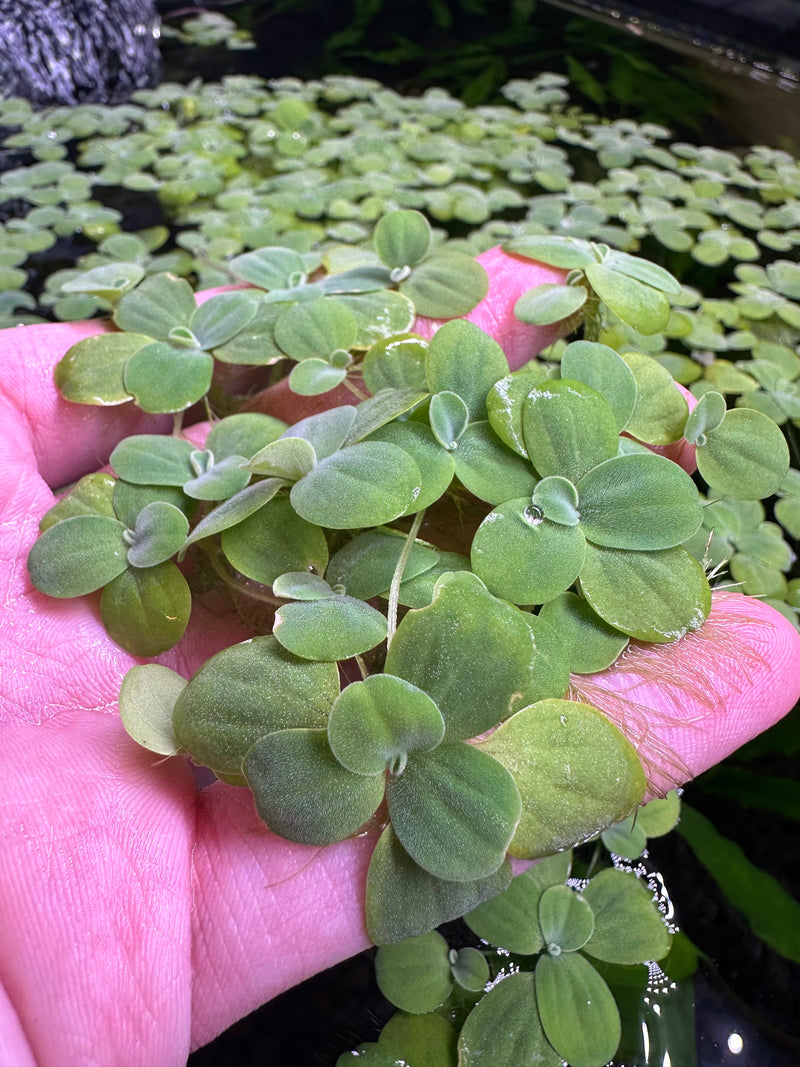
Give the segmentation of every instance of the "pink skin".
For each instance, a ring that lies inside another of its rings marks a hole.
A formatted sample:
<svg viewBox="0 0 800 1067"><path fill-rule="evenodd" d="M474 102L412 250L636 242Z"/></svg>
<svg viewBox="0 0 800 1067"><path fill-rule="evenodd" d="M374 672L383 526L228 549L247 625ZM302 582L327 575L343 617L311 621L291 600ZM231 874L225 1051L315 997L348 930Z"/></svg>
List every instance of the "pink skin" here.
<svg viewBox="0 0 800 1067"><path fill-rule="evenodd" d="M272 835L258 822L249 793L218 782L198 794L186 760L157 758L128 739L118 719L116 700L122 674L137 661L109 642L98 620L96 598L60 603L32 590L24 563L41 515L53 501L52 489L105 462L115 440L132 430L164 427L125 409L77 409L59 398L51 382L52 367L70 342L98 331L97 323L7 330L0 337L0 573L2 581L0 704L5 775L0 812L0 1067L162 1066L183 1063L189 1052L277 993L367 946L363 917L364 878L373 840L364 837L320 850L288 843ZM712 623L681 645L631 652L618 666L580 684L640 741L654 792L700 772L779 719L797 700L799 636L783 618L755 600L729 595L716 605ZM543 278L543 268L495 254L487 320L515 361L527 357L551 339L511 321L510 310L520 290ZM234 620L195 610L188 637L162 660L187 676L214 650L244 635Z"/></svg>

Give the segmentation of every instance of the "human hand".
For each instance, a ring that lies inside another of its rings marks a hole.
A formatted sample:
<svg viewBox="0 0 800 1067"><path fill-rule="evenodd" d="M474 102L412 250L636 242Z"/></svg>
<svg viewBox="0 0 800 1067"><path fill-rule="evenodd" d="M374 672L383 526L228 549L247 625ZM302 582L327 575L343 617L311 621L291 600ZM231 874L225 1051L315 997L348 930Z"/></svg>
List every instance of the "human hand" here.
<svg viewBox="0 0 800 1067"><path fill-rule="evenodd" d="M181 758L159 761L130 740L119 722L116 701L122 674L137 661L110 642L98 619L96 600L54 601L32 590L24 563L40 517L53 501L51 490L103 464L115 442L129 432L168 428L125 409L79 409L61 400L52 384L52 366L71 343L103 328L99 323L32 327L0 333L0 498L3 504L0 549L2 584L0 707L7 768L0 829L0 1065L176 1064L241 1016L287 987L365 947L364 882L373 840L364 837L319 849L292 844L269 833L255 815L250 794L218 782L198 793L190 768ZM580 682L581 691L621 723L641 752L654 791L699 773L778 719L798 697L796 661L800 639L788 622L756 600L730 595L717 599L708 624L676 645L630 649L618 666ZM516 322L510 312L517 295L553 272L497 253L487 259L494 286L477 319L500 339L513 363L523 362L553 338ZM187 637L160 661L188 676L215 650L244 636L240 623L195 608Z"/></svg>

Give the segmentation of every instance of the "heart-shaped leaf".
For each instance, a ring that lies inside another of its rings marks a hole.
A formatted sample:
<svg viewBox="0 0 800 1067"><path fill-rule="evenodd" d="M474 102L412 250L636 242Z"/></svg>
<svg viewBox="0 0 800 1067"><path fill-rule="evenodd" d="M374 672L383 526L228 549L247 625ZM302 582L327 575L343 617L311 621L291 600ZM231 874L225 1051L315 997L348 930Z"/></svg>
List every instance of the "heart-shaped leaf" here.
<svg viewBox="0 0 800 1067"><path fill-rule="evenodd" d="M451 991L453 983L447 942L436 930L397 943L379 947L375 957L375 978L382 993L392 1004L406 1012L417 1014L432 1011L446 1000Z"/></svg>
<svg viewBox="0 0 800 1067"><path fill-rule="evenodd" d="M234 568L253 580L268 586L280 575L288 571L312 570L318 573L324 572L328 559L328 547L323 531L297 515L287 497L279 496L222 532L221 545L224 555Z"/></svg>
<svg viewBox="0 0 800 1067"><path fill-rule="evenodd" d="M614 998L605 981L585 958L578 953L565 953L557 956L542 955L537 963L535 974L536 1001L543 1029L551 1045L574 1067L603 1067L614 1055L620 1042L621 1028L619 1012Z"/></svg>
<svg viewBox="0 0 800 1067"><path fill-rule="evenodd" d="M294 654L306 659L330 661L345 660L373 648L387 638L387 622L384 615L363 601L342 595L313 601L301 601L284 605L275 614L273 633L282 645Z"/></svg>
<svg viewBox="0 0 800 1067"><path fill-rule="evenodd" d="M467 406L470 421L486 418L486 396L494 384L508 374L508 363L500 345L472 323L461 319L445 324L435 333L428 346L425 367L428 387L432 393L452 392L458 395Z"/></svg>
<svg viewBox="0 0 800 1067"><path fill-rule="evenodd" d="M406 512L419 495L420 481L419 469L413 459L400 448L380 441L370 441L355 444L319 461L315 467L292 487L290 498L297 513L310 522L332 529L350 529L377 526L391 521Z"/></svg>
<svg viewBox="0 0 800 1067"><path fill-rule="evenodd" d="M166 561L180 550L188 532L188 521L183 512L173 505L162 501L155 501L144 508L137 517L136 523L132 533L132 542L127 554L128 563L135 568L151 567Z"/></svg>
<svg viewBox="0 0 800 1067"><path fill-rule="evenodd" d="M326 731L322 729L286 729L260 737L245 755L242 766L247 782L253 793L258 814L271 830L288 840L311 845L324 845L349 837L370 819L382 800L384 788L383 777L351 774L338 763L329 749Z"/></svg>
<svg viewBox="0 0 800 1067"><path fill-rule="evenodd" d="M126 570L128 546L123 536L126 527L114 518L96 515L78 515L60 521L45 531L31 547L27 564L31 580L37 589L51 597L68 598L84 595L102 587Z"/></svg>
<svg viewBox="0 0 800 1067"><path fill-rule="evenodd" d="M386 788L387 807L398 839L414 861L436 877L467 881L487 877L499 868L504 859L521 812L519 795L511 775L497 762L473 746L457 743L437 747L433 751L413 754L401 774L389 778Z"/></svg>
<svg viewBox="0 0 800 1067"><path fill-rule="evenodd" d="M328 724L329 743L336 758L349 771L359 774L378 774L388 767L391 771L398 762L404 762L408 753L436 748L444 737L444 720L434 702L422 691L408 682L387 674L377 674L345 687L334 705Z"/></svg>
<svg viewBox="0 0 800 1067"><path fill-rule="evenodd" d="M136 742L149 750L165 756L174 755L180 747L175 736L172 721L174 705L187 683L184 678L169 668L156 664L147 664L133 667L124 677L121 686L119 700L120 717L127 732Z"/></svg>
<svg viewBox="0 0 800 1067"><path fill-rule="evenodd" d="M583 892L583 897L591 907L595 921L594 932L584 947L587 954L609 963L630 964L662 959L669 950L671 938L662 916L655 904L651 893L633 873L608 867L593 878Z"/></svg>
<svg viewBox="0 0 800 1067"><path fill-rule="evenodd" d="M707 617L710 609L710 588L702 567L680 547L654 552L635 552L600 547L588 542L584 564L580 577L581 590L597 614L615 628L641 640L659 643L671 642L700 627Z"/></svg>
<svg viewBox="0 0 800 1067"><path fill-rule="evenodd" d="M726 406L724 397L718 392L711 390L703 395L688 416L684 430L684 437L691 444L705 445L707 433L715 431L719 427L726 415Z"/></svg>
<svg viewBox="0 0 800 1067"><path fill-rule="evenodd" d="M578 493L576 488L568 479L557 476L549 476L538 483L535 487L532 498L533 505L538 508L546 519L567 526L577 526L581 520L581 516L578 510Z"/></svg>
<svg viewBox="0 0 800 1067"><path fill-rule="evenodd" d="M590 469L617 454L618 435L613 411L603 398L587 385L563 379L545 382L529 391L523 407L523 436L530 459L540 476L560 475L575 483Z"/></svg>
<svg viewBox="0 0 800 1067"><path fill-rule="evenodd" d="M594 919L591 908L585 899L572 889L565 885L550 886L544 891L539 901L538 916L543 938L548 952L552 955L557 955L561 952L572 952L583 947L591 936L594 926Z"/></svg>
<svg viewBox="0 0 800 1067"><path fill-rule="evenodd" d="M223 774L240 775L243 756L259 738L274 731L302 727L325 727L330 710L339 692L339 675L335 664L302 661L285 651L272 636L255 638L230 647L212 656L191 679L176 703L173 718L175 734L180 745L199 762Z"/></svg>
<svg viewBox="0 0 800 1067"><path fill-rule="evenodd" d="M542 604L564 592L576 580L582 569L586 552L586 540L579 526L568 526L550 521L524 497L499 505L482 522L474 536L471 549L472 568L494 595L519 605Z"/></svg>
<svg viewBox="0 0 800 1067"><path fill-rule="evenodd" d="M368 871L366 891L366 921L368 936L377 945L392 943L426 932L446 921L456 918L506 888L511 880L510 866L506 860L489 878L458 882L436 878L415 863L399 843L391 825L387 825L375 847Z"/></svg>
<svg viewBox="0 0 800 1067"><path fill-rule="evenodd" d="M618 456L603 462L584 475L577 485L579 500L581 529L590 542L614 548L642 550L671 548L692 536L702 524L702 510L698 493L689 475L669 459L653 454Z"/></svg>
<svg viewBox="0 0 800 1067"><path fill-rule="evenodd" d="M523 858L536 858L566 848L621 820L641 801L645 786L644 773L635 751L619 730L598 710L588 705L562 700L545 700L522 710L503 723L480 747L501 762L512 774L522 797L523 812L510 849L511 854Z"/></svg>
<svg viewBox="0 0 800 1067"><path fill-rule="evenodd" d="M430 225L424 215L417 211L409 210L396 210L386 215L378 221L373 234L374 247L384 264L392 268L413 267L425 257L430 249L432 238Z"/></svg>
<svg viewBox="0 0 800 1067"><path fill-rule="evenodd" d="M539 688L539 676L547 673L548 653L525 613L492 596L474 574L464 571L445 574L437 583L430 606L406 614L393 637L384 668L386 672L405 679L432 696L445 720L447 741L470 738L484 732L532 699L529 695Z"/></svg>
<svg viewBox="0 0 800 1067"><path fill-rule="evenodd" d="M100 605L101 618L108 633L121 647L137 656L153 657L173 647L183 635L188 624L192 603L191 592L185 578L173 562L163 562L158 565L141 569L129 567L103 588Z"/></svg>

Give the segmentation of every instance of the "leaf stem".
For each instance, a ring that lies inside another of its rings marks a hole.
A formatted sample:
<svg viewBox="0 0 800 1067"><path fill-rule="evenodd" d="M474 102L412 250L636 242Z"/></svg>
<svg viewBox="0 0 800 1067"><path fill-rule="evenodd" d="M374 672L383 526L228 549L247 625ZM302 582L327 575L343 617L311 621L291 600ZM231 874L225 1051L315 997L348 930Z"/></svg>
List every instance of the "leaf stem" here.
<svg viewBox="0 0 800 1067"><path fill-rule="evenodd" d="M390 647L397 625L397 616L399 600L399 591L403 576L410 554L423 520L425 512L424 508L415 516L407 536L406 541L396 566L390 588L387 619L388 623L387 638L387 648Z"/></svg>

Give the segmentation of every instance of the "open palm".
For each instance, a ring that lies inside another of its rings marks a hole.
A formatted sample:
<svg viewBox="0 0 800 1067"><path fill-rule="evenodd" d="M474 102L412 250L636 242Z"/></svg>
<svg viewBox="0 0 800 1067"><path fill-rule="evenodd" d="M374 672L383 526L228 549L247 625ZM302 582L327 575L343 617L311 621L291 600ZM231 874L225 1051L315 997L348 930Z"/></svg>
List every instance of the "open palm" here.
<svg viewBox="0 0 800 1067"><path fill-rule="evenodd" d="M250 793L217 782L199 792L189 764L180 757L161 761L131 741L120 724L116 702L121 676L137 661L109 640L99 621L96 599L56 602L32 590L24 563L41 515L54 501L50 486L61 486L103 464L116 441L133 431L168 428L124 409L82 409L60 400L52 383L52 366L71 343L103 327L89 323L2 331L0 338L0 714L4 775L0 815L0 1066L183 1064L190 1052L269 997L368 945L363 916L364 879L373 841L366 837L319 849L291 844L269 833L255 815ZM700 772L780 717L798 697L798 635L782 617L755 601L731 595L719 601L702 631L671 647L632 649L618 666L580 683L584 694L626 728L644 756L654 789ZM472 317L498 338L516 365L551 339L515 322L509 312L518 294L547 272L496 253L484 260L493 278L491 294ZM247 635L233 618L195 609L188 633L162 661L187 677L213 652Z"/></svg>

